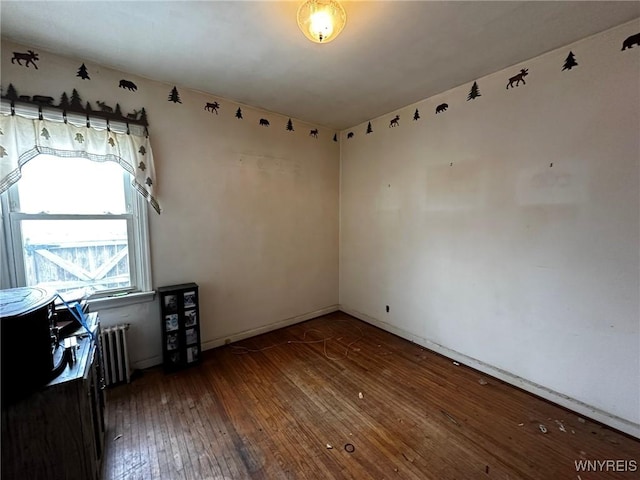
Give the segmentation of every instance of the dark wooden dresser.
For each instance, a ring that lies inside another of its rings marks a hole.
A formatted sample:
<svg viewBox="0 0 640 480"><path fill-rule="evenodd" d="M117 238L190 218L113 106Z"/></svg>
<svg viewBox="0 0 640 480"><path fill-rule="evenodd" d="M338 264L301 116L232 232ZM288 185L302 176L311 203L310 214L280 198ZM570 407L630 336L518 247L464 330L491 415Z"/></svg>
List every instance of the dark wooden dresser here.
<svg viewBox="0 0 640 480"><path fill-rule="evenodd" d="M98 480L101 476L105 429L104 416L104 397L100 357L100 326L97 312L88 315L88 328L94 333L93 339L83 327L76 332L75 360L67 364L63 372L42 388L16 403L2 406L2 448L1 479L6 480L60 480Z"/></svg>

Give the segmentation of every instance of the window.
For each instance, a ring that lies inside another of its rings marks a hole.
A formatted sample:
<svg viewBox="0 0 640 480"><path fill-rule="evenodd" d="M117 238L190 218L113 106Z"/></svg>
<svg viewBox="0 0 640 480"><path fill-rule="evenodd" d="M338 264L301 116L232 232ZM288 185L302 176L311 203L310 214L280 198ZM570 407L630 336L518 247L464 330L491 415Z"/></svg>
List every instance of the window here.
<svg viewBox="0 0 640 480"><path fill-rule="evenodd" d="M95 297L131 292L143 292L151 289L148 237L147 204L131 184L131 177L118 163L110 161L93 161L83 158L63 157L40 154L22 166L22 178L10 187L1 197L10 282L14 286L46 286L61 293L83 287L91 287L95 292Z"/></svg>

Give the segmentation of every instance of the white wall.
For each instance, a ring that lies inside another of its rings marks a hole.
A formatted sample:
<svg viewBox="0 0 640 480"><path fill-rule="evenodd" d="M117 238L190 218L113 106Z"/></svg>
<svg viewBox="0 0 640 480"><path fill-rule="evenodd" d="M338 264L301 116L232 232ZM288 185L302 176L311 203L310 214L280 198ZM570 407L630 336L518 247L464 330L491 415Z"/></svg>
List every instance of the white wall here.
<svg viewBox="0 0 640 480"><path fill-rule="evenodd" d="M625 431L640 436L640 387L639 276L640 48L621 51L622 40L640 30L640 22L635 21L477 80L482 97L466 101L472 82L371 121L374 132L366 136L366 123L353 128L352 140L342 131L341 160L340 304L343 310ZM507 79L527 67L526 85L506 90ZM571 49L579 65L565 72L561 69ZM448 111L435 115L435 106L448 102ZM389 129L389 120L400 114L400 126ZM422 118L413 122L416 107Z"/></svg>
<svg viewBox="0 0 640 480"><path fill-rule="evenodd" d="M69 59L31 47L2 41L2 84L5 89L11 82L21 95L49 95L58 100L65 90L69 96L75 87L85 102L100 100L114 107L117 101L125 113L146 107L157 176L157 195L164 212L159 216L149 208L153 282L154 287L194 281L200 285L201 334L204 348L220 345L227 339L234 340L336 309L338 301L338 232L339 146L332 139L335 132L293 120L294 132L286 131L287 117L241 105L244 119L235 118L238 104L178 87L182 104L167 101L173 86L141 78L97 65L86 59ZM161 362L160 318L157 301L101 311L103 325L125 321L131 323L132 358L136 366L147 366ZM30 48L39 53L38 70L10 63L12 52ZM139 87L135 92L117 87L121 79L131 80ZM87 66L91 80L83 80L75 75L83 62ZM215 101L221 105L218 115L204 110L205 103ZM263 117L270 121L271 127L259 127L258 120ZM311 128L319 128L318 139L308 136Z"/></svg>

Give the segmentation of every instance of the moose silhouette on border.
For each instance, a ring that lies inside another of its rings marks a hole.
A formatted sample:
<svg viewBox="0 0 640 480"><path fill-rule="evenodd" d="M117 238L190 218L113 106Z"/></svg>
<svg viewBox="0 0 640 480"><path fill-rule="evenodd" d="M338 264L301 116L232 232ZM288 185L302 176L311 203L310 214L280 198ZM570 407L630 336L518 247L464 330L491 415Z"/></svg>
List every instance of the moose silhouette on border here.
<svg viewBox="0 0 640 480"><path fill-rule="evenodd" d="M18 65L22 65L21 61L24 60L25 62L24 66L29 67L29 64L31 64L37 69L39 68L35 62L39 60L38 54L31 50L28 50L26 53L22 52L13 52L13 56L11 62L12 64L17 61Z"/></svg>
<svg viewBox="0 0 640 480"><path fill-rule="evenodd" d="M213 113L214 112L217 116L218 112L219 107L220 109L220 104L216 101L214 102L207 102L204 108L204 110L206 110Z"/></svg>
<svg viewBox="0 0 640 480"><path fill-rule="evenodd" d="M136 110L134 109L132 113L128 113L126 117L128 119L134 120L138 120L138 116L141 112L140 110Z"/></svg>
<svg viewBox="0 0 640 480"><path fill-rule="evenodd" d="M519 86L519 84L522 80L523 85L527 85L526 84L524 77L528 75L528 68L524 68L520 70L520 73L510 78L506 87L508 89L509 87L513 88ZM515 81L515 86L514 84Z"/></svg>
<svg viewBox="0 0 640 480"><path fill-rule="evenodd" d="M95 103L97 104L100 109L100 111L107 113L112 113L114 112L113 108L102 101L96 101Z"/></svg>

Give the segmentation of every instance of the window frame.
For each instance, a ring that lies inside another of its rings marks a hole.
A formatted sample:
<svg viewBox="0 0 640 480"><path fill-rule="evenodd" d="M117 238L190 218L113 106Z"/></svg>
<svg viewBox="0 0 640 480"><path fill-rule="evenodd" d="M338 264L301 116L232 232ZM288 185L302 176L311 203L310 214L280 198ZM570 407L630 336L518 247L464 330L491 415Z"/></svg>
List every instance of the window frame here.
<svg viewBox="0 0 640 480"><path fill-rule="evenodd" d="M130 303L134 298L144 302L149 294L153 294L152 285L149 233L148 205L146 200L136 191L130 174L123 169L124 190L127 212L119 214L71 214L25 213L19 211L19 193L20 180L0 195L0 208L2 215L2 232L8 269L7 278L2 278L4 282L9 281L9 288L26 286L26 280L21 222L25 220L102 220L123 219L127 221L127 233L130 286L117 289L98 291L91 297L91 302L96 301L105 306ZM104 302L109 299L121 299L129 296L129 301ZM78 157L82 160L89 162L89 159Z"/></svg>

